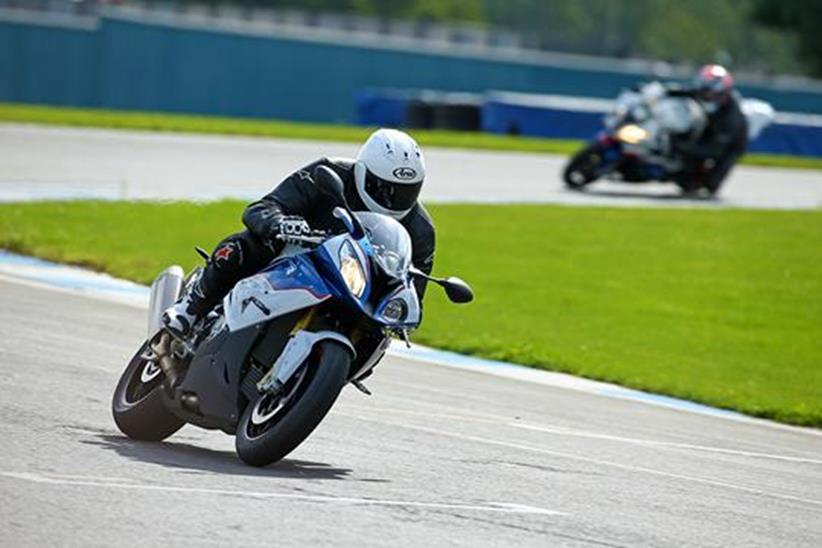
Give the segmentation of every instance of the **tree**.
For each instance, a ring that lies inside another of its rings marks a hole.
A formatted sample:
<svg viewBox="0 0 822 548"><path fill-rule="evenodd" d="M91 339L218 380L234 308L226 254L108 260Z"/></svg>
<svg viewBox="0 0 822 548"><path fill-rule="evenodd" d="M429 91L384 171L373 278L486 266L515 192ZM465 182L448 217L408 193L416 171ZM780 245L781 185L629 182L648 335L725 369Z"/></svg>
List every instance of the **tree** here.
<svg viewBox="0 0 822 548"><path fill-rule="evenodd" d="M753 14L753 19L762 25L789 30L797 35L799 54L814 74L822 77L822 34L819 29L822 24L822 0L757 0Z"/></svg>

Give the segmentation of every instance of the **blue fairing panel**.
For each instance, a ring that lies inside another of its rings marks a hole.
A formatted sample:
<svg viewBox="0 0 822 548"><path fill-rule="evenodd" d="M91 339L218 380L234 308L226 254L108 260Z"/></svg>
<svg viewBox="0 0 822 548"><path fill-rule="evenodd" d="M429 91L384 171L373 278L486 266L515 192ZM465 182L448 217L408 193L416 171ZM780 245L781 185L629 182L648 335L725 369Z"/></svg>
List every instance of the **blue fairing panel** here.
<svg viewBox="0 0 822 548"><path fill-rule="evenodd" d="M302 289L310 292L318 298L323 299L328 297L333 293L317 271L314 265L307 255L303 254L279 259L260 272L273 289L278 290Z"/></svg>
<svg viewBox="0 0 822 548"><path fill-rule="evenodd" d="M311 261L304 255L279 259L258 274L240 281L232 290L224 301L225 316L229 329L235 331L270 320L294 311L314 306L331 297L332 293L324 281L320 278Z"/></svg>

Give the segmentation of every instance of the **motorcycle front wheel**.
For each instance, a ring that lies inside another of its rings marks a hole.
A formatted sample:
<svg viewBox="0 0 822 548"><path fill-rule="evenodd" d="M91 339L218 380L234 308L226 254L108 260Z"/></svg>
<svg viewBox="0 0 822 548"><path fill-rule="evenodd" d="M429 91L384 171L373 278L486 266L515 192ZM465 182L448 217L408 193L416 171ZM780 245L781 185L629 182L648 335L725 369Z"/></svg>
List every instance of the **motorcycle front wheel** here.
<svg viewBox="0 0 822 548"><path fill-rule="evenodd" d="M147 341L137 352L128 364L119 381L112 399L112 414L119 429L129 438L148 441L160 441L172 435L186 423L172 413L163 402L163 385L164 375L161 369L154 362L147 360L143 357L148 347Z"/></svg>
<svg viewBox="0 0 822 548"><path fill-rule="evenodd" d="M251 466L264 466L281 460L307 438L323 419L333 405L346 382L351 360L348 350L338 343L331 341L321 341L305 362L277 395L262 394L248 404L236 430L235 445L239 458Z"/></svg>
<svg viewBox="0 0 822 548"><path fill-rule="evenodd" d="M595 180L600 176L599 171L602 163L601 148L596 144L591 144L573 156L563 171L563 179L567 187L574 190L580 190Z"/></svg>

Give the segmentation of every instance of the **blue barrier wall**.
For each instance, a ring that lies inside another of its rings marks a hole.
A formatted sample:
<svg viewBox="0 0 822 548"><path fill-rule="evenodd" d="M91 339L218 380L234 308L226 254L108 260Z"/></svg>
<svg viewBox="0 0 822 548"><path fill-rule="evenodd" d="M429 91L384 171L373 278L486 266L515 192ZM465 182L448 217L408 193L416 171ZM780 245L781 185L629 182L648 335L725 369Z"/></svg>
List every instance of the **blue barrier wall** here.
<svg viewBox="0 0 822 548"><path fill-rule="evenodd" d="M0 101L26 102L80 106L100 106L100 75L99 52L100 35L96 30L75 26L54 26L13 23L0 20Z"/></svg>
<svg viewBox="0 0 822 548"><path fill-rule="evenodd" d="M492 98L483 103L482 112L482 130L490 133L511 134L551 138L564 138L589 140L602 129L604 112L579 110L522 104L512 101L496 100ZM803 123L792 123L778 120L763 131L747 148L751 152L822 157L822 125L814 125L809 122Z"/></svg>
<svg viewBox="0 0 822 548"><path fill-rule="evenodd" d="M545 64L484 59L466 56L306 40L207 28L190 28L118 17L104 17L89 29L50 26L37 21L0 21L0 100L54 104L276 118L320 122L354 122L357 90L368 88L429 88L447 91L480 92L491 89L611 98L621 89L643 78L643 74L553 66ZM822 92L741 86L743 94L767 100L779 110L822 113Z"/></svg>

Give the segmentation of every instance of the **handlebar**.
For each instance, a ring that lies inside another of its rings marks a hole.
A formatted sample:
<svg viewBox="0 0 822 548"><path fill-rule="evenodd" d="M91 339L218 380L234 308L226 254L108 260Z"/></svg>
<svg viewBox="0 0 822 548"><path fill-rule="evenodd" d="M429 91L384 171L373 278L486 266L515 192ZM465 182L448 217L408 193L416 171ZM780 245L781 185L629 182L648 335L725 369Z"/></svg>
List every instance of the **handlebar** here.
<svg viewBox="0 0 822 548"><path fill-rule="evenodd" d="M287 235L279 234L275 236L275 239L286 243L290 243L307 247L320 245L328 238L329 234L327 231L319 230L312 230L311 232L301 235Z"/></svg>

